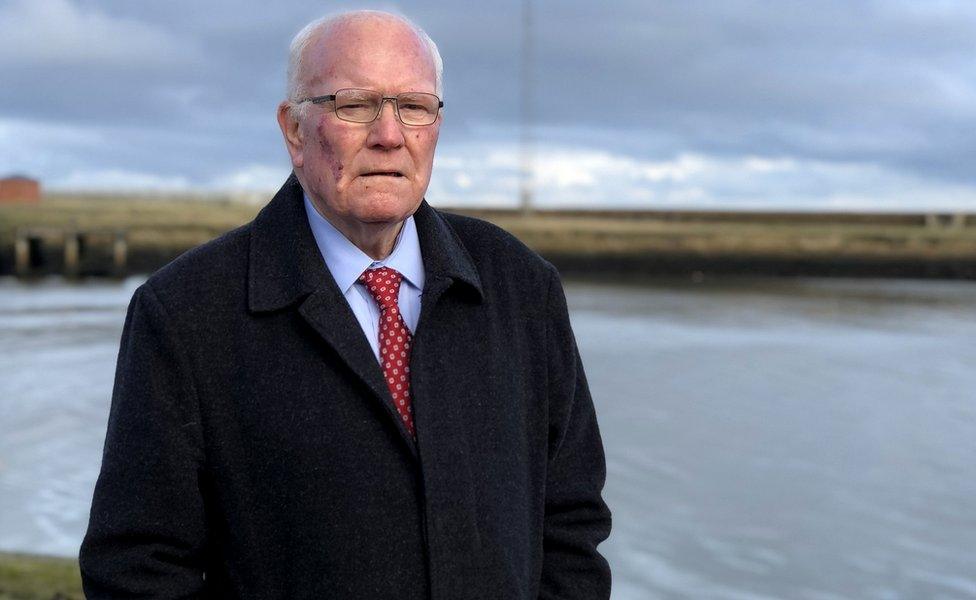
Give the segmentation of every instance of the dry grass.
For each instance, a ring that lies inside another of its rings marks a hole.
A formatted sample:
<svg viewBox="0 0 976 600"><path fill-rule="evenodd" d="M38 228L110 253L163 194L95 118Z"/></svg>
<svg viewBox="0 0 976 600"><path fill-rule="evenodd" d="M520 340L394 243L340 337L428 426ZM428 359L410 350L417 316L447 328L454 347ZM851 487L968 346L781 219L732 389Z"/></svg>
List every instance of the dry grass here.
<svg viewBox="0 0 976 600"><path fill-rule="evenodd" d="M84 600L77 560L69 559L10 553L0 553L0 600Z"/></svg>
<svg viewBox="0 0 976 600"><path fill-rule="evenodd" d="M216 200L193 200L176 198L135 200L122 197L63 197L46 198L37 204L14 204L0 205L0 250L12 247L15 233L20 227L41 230L77 229L102 233L102 237L110 237L117 231L125 231L131 246L154 250L163 249L170 253L178 252L200 244L251 220L260 208L255 205Z"/></svg>
<svg viewBox="0 0 976 600"><path fill-rule="evenodd" d="M237 226L253 218L259 207L253 205L214 200L202 201L171 199L147 200L134 200L122 197L53 197L36 204L16 204L0 205L0 231L18 227L74 227L86 229L151 228L165 229L178 228L207 228L224 231Z"/></svg>
<svg viewBox="0 0 976 600"><path fill-rule="evenodd" d="M609 255L649 253L676 253L712 257L727 255L781 257L869 257L934 259L939 258L976 258L976 227L939 228L883 223L770 223L644 220L557 216L511 217L492 219L541 253L576 253Z"/></svg>
<svg viewBox="0 0 976 600"><path fill-rule="evenodd" d="M635 218L634 213L616 216L608 212L586 215L565 213L523 215L494 211L483 214L543 254L551 253L606 256L651 254L677 254L713 258L731 255L776 258L874 258L914 260L976 259L976 219L967 219L968 226L932 227L880 218L874 223L869 218L829 221L749 219L738 217L732 220L693 217L679 219ZM130 244L150 248L190 248L252 219L260 207L223 199L98 197L63 195L47 197L39 204L0 205L0 246L9 247L17 227L73 227L90 230L127 230Z"/></svg>

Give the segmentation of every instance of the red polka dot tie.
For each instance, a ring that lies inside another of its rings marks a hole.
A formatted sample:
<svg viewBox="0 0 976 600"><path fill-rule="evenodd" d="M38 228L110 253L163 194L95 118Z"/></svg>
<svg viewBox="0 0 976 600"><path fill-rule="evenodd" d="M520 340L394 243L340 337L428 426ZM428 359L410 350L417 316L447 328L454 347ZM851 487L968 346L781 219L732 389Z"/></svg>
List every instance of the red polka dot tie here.
<svg viewBox="0 0 976 600"><path fill-rule="evenodd" d="M409 433L415 437L410 393L409 362L412 337L402 317L398 304L398 295L403 275L396 270L385 267L366 270L359 279L366 287L380 307L379 334L379 343L381 366L396 409Z"/></svg>

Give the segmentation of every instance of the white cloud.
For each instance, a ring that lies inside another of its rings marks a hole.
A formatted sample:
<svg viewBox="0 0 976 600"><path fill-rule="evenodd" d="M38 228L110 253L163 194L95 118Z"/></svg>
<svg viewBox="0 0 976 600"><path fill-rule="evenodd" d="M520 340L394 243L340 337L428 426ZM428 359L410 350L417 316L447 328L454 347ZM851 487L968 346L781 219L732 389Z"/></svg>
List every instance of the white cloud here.
<svg viewBox="0 0 976 600"><path fill-rule="evenodd" d="M189 60L195 60L195 44L179 38L161 29L137 20L115 17L99 12L78 7L70 0L15 0L0 8L0 64L15 66L77 66L81 67L104 66L112 67L133 66L143 68L184 63Z"/></svg>
<svg viewBox="0 0 976 600"><path fill-rule="evenodd" d="M758 173L768 173L780 171L788 171L796 168L796 160L785 158L779 158L773 159L754 156L748 156L743 161L743 165L746 170Z"/></svg>
<svg viewBox="0 0 976 600"><path fill-rule="evenodd" d="M5 141L23 149L25 143L34 143L45 145L57 142L66 143L99 143L105 138L100 131L92 128L54 122L40 122L15 119L0 119L0 141Z"/></svg>
<svg viewBox="0 0 976 600"><path fill-rule="evenodd" d="M467 189L471 187L472 181L470 177L466 173L461 172L456 175L454 180L457 187L461 189Z"/></svg>
<svg viewBox="0 0 976 600"><path fill-rule="evenodd" d="M192 190L191 182L188 178L181 176L164 176L153 173L133 171L118 169L105 169L103 170L74 170L61 177L45 181L44 185L56 189L95 191L126 191L139 192L146 191L187 192Z"/></svg>
<svg viewBox="0 0 976 600"><path fill-rule="evenodd" d="M102 145L106 140L102 132L94 128L55 123L42 123L11 119L0 119L0 177L12 171L38 177L45 177L50 173L57 170L57 165L63 161L77 162L76 157Z"/></svg>
<svg viewBox="0 0 976 600"><path fill-rule="evenodd" d="M284 182L291 171L290 167L282 165L252 164L214 178L207 187L216 190L243 192L241 191L272 192L278 189Z"/></svg>
<svg viewBox="0 0 976 600"><path fill-rule="evenodd" d="M626 208L681 208L805 210L976 210L976 186L947 183L869 163L816 161L792 157L747 155L730 157L683 152L667 160L650 160L586 147L540 145L536 148L533 173L534 199L539 207ZM509 143L443 144L427 198L439 205L470 205L515 206L520 183L517 145Z"/></svg>
<svg viewBox="0 0 976 600"><path fill-rule="evenodd" d="M976 185L951 183L877 163L815 160L795 156L747 154L730 156L679 151L669 157L652 159L567 141L559 143L537 143L534 153L534 200L539 207L626 208L682 208L808 210L976 210ZM5 170L23 172L40 178L46 187L64 189L228 193L265 201L282 183L290 170L284 151L275 159L233 165L235 160L224 160L207 171L189 171L196 163L169 161L165 157L188 150L161 132L148 136L160 148L158 170L143 157L132 161L132 144L145 145L146 140L126 131L107 132L97 127L82 127L0 119L0 162ZM516 206L520 187L520 155L517 143L474 136L469 142L441 142L427 198L436 205ZM205 145L192 150L203 153Z"/></svg>

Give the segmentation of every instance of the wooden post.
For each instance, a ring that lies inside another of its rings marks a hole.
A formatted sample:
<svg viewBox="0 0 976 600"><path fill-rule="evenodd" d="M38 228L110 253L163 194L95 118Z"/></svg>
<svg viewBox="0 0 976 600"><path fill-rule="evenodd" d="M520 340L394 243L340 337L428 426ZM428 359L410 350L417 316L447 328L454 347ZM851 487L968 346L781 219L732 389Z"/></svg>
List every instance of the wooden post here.
<svg viewBox="0 0 976 600"><path fill-rule="evenodd" d="M79 273L80 251L80 234L76 231L73 230L64 232L64 275L68 277L76 277Z"/></svg>
<svg viewBox="0 0 976 600"><path fill-rule="evenodd" d="M113 245L113 270L116 276L120 277L125 274L127 259L127 234L125 230L116 230Z"/></svg>
<svg viewBox="0 0 976 600"><path fill-rule="evenodd" d="M18 276L25 276L29 273L31 264L29 234L27 230L18 228L15 235L15 274Z"/></svg>

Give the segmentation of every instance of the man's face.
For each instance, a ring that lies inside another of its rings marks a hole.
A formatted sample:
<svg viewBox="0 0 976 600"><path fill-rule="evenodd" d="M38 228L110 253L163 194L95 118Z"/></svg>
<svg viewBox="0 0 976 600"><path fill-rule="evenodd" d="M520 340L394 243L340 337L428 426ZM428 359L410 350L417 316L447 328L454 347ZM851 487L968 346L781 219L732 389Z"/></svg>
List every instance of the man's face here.
<svg viewBox="0 0 976 600"><path fill-rule="evenodd" d="M426 126L407 126L397 119L391 102L385 102L379 117L371 123L356 123L340 120L335 114L333 104L305 105L306 115L295 122L279 113L293 165L310 198L321 212L342 230L361 228L365 225L399 223L417 209L428 187L441 118ZM368 20L346 24L331 35L326 45L314 40L305 51L302 78L307 96L329 95L342 88L358 88L378 91L389 97L404 92L435 92L435 70L429 52L413 32L401 23L384 20Z"/></svg>

